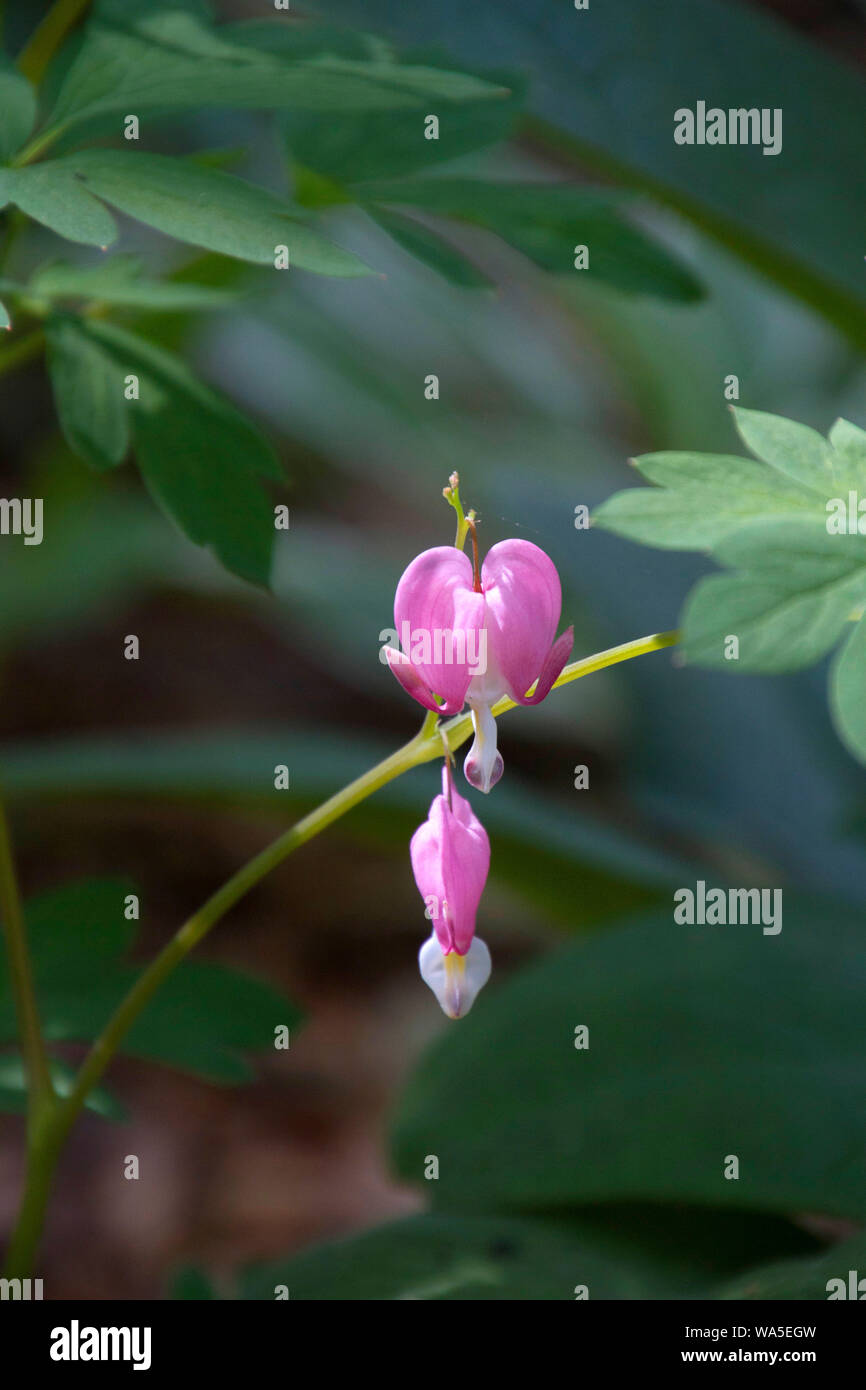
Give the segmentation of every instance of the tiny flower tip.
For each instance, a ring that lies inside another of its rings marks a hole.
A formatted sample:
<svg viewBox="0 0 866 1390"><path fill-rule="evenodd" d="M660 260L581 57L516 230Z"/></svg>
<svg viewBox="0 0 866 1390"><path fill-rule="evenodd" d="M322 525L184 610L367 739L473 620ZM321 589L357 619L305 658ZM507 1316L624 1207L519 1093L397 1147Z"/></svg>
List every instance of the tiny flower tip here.
<svg viewBox="0 0 866 1390"><path fill-rule="evenodd" d="M444 1013L450 1018L455 1020L466 1016L479 992L488 981L491 971L491 959L489 950L483 941L475 936L467 953L462 956L453 950L444 955L434 932L422 946L419 953L419 967L422 978L436 997Z"/></svg>
<svg viewBox="0 0 866 1390"><path fill-rule="evenodd" d="M455 470L449 477L449 483L452 489L457 489L459 486L459 475Z"/></svg>

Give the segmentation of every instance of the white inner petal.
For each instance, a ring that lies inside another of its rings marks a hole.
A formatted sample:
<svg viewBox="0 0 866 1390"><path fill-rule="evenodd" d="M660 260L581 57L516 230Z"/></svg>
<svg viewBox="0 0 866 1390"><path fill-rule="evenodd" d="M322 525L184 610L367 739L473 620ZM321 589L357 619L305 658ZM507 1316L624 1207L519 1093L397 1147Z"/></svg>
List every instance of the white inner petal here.
<svg viewBox="0 0 866 1390"><path fill-rule="evenodd" d="M497 749L497 725L489 704L470 704L475 737L464 762L464 773L468 782L477 789L486 793L499 781L503 771L503 760Z"/></svg>
<svg viewBox="0 0 866 1390"><path fill-rule="evenodd" d="M453 951L444 956L434 933L422 946L419 952L419 967L422 978L432 991L446 1015L453 1019L464 1017L469 1011L478 993L490 977L491 967L490 953L485 943L475 936L469 950L463 958Z"/></svg>

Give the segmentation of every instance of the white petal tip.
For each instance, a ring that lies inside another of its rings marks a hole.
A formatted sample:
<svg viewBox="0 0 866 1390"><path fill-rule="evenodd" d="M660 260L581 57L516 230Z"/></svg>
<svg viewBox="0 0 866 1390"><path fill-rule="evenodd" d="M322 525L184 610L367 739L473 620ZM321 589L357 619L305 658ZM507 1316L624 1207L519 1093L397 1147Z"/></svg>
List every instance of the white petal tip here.
<svg viewBox="0 0 866 1390"><path fill-rule="evenodd" d="M491 956L486 944L476 936L464 957L452 951L445 956L434 933L422 946L419 952L419 967L422 978L435 995L444 1013L452 1019L462 1018L469 1012L477 995L489 979L491 972Z"/></svg>

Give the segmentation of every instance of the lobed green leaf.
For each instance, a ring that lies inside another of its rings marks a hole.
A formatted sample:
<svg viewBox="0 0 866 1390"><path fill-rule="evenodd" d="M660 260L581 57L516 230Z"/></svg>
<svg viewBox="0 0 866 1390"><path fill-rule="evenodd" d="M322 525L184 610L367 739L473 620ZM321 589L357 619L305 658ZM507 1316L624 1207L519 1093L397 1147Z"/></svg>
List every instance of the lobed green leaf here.
<svg viewBox="0 0 866 1390"><path fill-rule="evenodd" d="M373 273L357 256L332 244L304 220L304 214L285 199L227 173L168 156L107 150L90 150L19 171L0 171L0 195L7 178L9 199L60 234L81 241L113 240L117 229L101 200L175 239L258 264L274 265L276 246L288 246L291 265L325 275L350 276ZM100 219L105 218L112 229L109 236ZM97 217L95 228L86 218ZM42 201L34 199L34 186Z"/></svg>
<svg viewBox="0 0 866 1390"><path fill-rule="evenodd" d="M866 607L866 431L844 420L837 420L826 439L807 426L763 412L737 409L734 417L743 440L761 462L731 456L684 453L651 454L635 462L654 488L625 490L608 499L593 516L598 526L646 544L675 549L707 549L732 572L701 579L687 598L681 617L684 660L733 672L784 672L816 663L834 648L852 620L861 619ZM866 734L861 701L865 672L862 620L833 668L830 680L831 709L838 731L854 755L866 761Z"/></svg>
<svg viewBox="0 0 866 1390"><path fill-rule="evenodd" d="M71 448L96 469L109 469L122 462L127 454L130 438L123 384L123 373L111 356L90 336L79 320L58 315L47 324L47 363L60 425Z"/></svg>
<svg viewBox="0 0 866 1390"><path fill-rule="evenodd" d="M92 195L77 176L73 166L57 162L48 162L19 169L0 168L0 207L10 203L35 220L66 239L82 244L106 247L117 238L117 226L114 219L101 201Z"/></svg>
<svg viewBox="0 0 866 1390"><path fill-rule="evenodd" d="M194 543L210 547L227 568L254 584L268 585L274 537L274 513L260 479L282 480L282 472L267 441L243 415L204 384L178 358L125 329L97 320L58 315L48 320L49 364L61 423L70 445L95 467L107 468L123 459L129 434L139 469L151 495ZM137 397L127 399L126 382L137 377Z"/></svg>
<svg viewBox="0 0 866 1390"><path fill-rule="evenodd" d="M37 103L34 89L5 56L0 53L0 163L10 160L23 145L31 131L36 117Z"/></svg>
<svg viewBox="0 0 866 1390"><path fill-rule="evenodd" d="M447 103L502 97L502 89L466 74L375 59L359 60L318 52L294 62L275 51L262 51L231 30L213 29L196 14L162 8L154 14L112 13L89 22L79 51L65 75L46 123L50 135L68 134L85 125L91 131L97 117L106 129L120 130L120 119L130 111L142 116L215 106L250 109L334 111L421 108L433 97Z"/></svg>
<svg viewBox="0 0 866 1390"><path fill-rule="evenodd" d="M622 200L617 195L560 184L436 177L430 178L370 182L356 186L355 194L366 206L394 204L474 224L495 233L543 269L555 274L585 274L628 293L645 293L690 303L703 295L703 287L689 268L621 216ZM584 245L589 249L589 264L586 270L575 271L575 249Z"/></svg>
<svg viewBox="0 0 866 1390"><path fill-rule="evenodd" d="M654 1210L638 1207L566 1214L558 1219L528 1219L506 1214L461 1216L439 1213L417 1215L246 1270L240 1281L241 1298L273 1301L279 1288L287 1288L290 1300L329 1301L436 1301L575 1300L578 1286L585 1286L590 1298L628 1299L700 1296L719 1277L755 1253L801 1243L783 1223L712 1213Z"/></svg>
<svg viewBox="0 0 866 1390"><path fill-rule="evenodd" d="M375 222L392 237L403 250L453 284L462 288L492 288L491 280L465 256L435 231L414 219L407 218L391 209L370 205L367 210Z"/></svg>

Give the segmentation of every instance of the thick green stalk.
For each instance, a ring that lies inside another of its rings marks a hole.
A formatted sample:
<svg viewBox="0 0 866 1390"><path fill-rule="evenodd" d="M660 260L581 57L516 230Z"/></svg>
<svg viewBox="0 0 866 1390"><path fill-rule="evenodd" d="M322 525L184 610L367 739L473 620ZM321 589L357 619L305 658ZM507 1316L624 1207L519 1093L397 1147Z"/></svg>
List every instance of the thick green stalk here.
<svg viewBox="0 0 866 1390"><path fill-rule="evenodd" d="M41 1239L47 1205L50 1197L55 1172L70 1126L60 1124L61 1112L55 1108L54 1115L43 1120L39 1128L31 1132L28 1142L27 1167L24 1190L16 1223L7 1248L4 1266L4 1277L11 1279L29 1277Z"/></svg>
<svg viewBox="0 0 866 1390"><path fill-rule="evenodd" d="M53 1091L37 1006L23 914L15 869L8 824L3 803L0 799L0 908L19 1032L28 1081L28 1115L30 1129L43 1110L52 1103Z"/></svg>
<svg viewBox="0 0 866 1390"><path fill-rule="evenodd" d="M443 740L453 752L472 735L471 716L458 715L441 726L435 714L429 714L414 739L328 799L238 870L182 927L142 973L87 1054L71 1091L48 1115L30 1147L25 1194L7 1256L6 1277L27 1277L38 1247L55 1166L71 1127L123 1040L162 982L239 900L292 853L376 791L405 772L443 755ZM641 638L576 662L564 668L554 688L623 661L676 644L678 633L669 632ZM497 716L517 707L514 701L503 699L492 710Z"/></svg>

